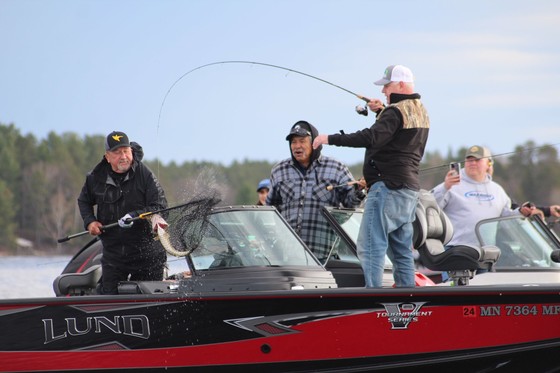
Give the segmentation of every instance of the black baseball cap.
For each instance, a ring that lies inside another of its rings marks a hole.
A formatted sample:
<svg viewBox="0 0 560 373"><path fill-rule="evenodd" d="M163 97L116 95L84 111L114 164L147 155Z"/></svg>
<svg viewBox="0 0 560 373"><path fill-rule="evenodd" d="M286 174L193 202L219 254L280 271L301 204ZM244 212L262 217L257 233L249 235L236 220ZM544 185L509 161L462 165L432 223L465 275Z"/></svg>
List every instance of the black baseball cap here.
<svg viewBox="0 0 560 373"><path fill-rule="evenodd" d="M303 137L308 136L312 137L311 129L309 123L304 121L297 121L292 127L289 134L287 135L286 140L291 141L292 136L301 136Z"/></svg>
<svg viewBox="0 0 560 373"><path fill-rule="evenodd" d="M106 137L105 146L106 151L112 151L118 148L123 147L131 147L128 136L123 132L119 131L113 131Z"/></svg>

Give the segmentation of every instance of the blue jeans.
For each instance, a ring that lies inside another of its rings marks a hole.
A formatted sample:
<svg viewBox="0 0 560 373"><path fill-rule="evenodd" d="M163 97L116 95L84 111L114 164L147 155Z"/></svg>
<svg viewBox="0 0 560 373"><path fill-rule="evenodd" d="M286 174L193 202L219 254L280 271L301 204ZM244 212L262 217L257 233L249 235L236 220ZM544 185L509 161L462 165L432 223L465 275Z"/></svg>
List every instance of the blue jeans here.
<svg viewBox="0 0 560 373"><path fill-rule="evenodd" d="M418 198L418 192L406 188L398 189L388 189L383 182L377 182L370 187L365 205L364 213L357 240L357 253L364 272L366 287L381 287L383 278L385 255L386 253L393 264L393 276L397 287L415 287L415 269L412 251L413 224Z"/></svg>

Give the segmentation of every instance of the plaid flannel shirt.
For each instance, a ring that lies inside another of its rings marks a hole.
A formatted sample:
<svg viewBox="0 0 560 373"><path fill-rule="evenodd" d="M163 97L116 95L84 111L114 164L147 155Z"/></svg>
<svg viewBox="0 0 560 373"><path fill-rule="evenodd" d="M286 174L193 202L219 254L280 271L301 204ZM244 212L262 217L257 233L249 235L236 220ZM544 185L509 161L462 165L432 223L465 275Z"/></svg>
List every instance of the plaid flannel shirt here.
<svg viewBox="0 0 560 373"><path fill-rule="evenodd" d="M267 199L267 204L275 206L291 226L307 245L314 254L322 261L327 258L332 242L332 231L321 213L321 206L358 207L364 195L357 194L352 186L347 186L335 188L329 192L326 187L340 185L354 180L352 174L344 164L332 158L321 155L318 159L312 162L305 175L296 167L292 159L287 159L276 164L271 171L271 187Z"/></svg>

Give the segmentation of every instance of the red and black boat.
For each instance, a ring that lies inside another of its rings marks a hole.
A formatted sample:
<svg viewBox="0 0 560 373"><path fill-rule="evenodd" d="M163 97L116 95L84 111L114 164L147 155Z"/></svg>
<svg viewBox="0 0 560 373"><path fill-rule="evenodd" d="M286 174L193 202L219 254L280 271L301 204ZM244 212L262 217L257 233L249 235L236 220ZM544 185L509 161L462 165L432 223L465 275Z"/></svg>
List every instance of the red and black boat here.
<svg viewBox="0 0 560 373"><path fill-rule="evenodd" d="M558 275L560 268L552 259L557 259L560 241L543 222L525 218L491 221L492 229L481 228L481 247L464 247L453 254L436 250L452 234L443 214L424 202L419 207L415 247L424 265L433 271L448 270L457 285L436 284L419 274L416 289L392 288L389 262L385 288L364 289L359 263L355 254L354 234L361 218L361 209L324 209L325 217L332 225L332 254L326 263L318 262L274 208L258 206L215 207L197 222L178 220L170 226L186 225L171 239L175 252L185 253L184 270L158 282L122 282L116 296L95 295L95 288L100 275L100 241L92 242L76 255L54 284L57 298L0 300L0 372L101 372L124 371L177 372L224 372L233 370L248 372L318 372L412 371L418 368L464 372L495 371L559 371L557 357L560 350L560 284L544 273ZM500 266L502 240L520 257L526 247L541 251L538 258ZM500 274L519 274L525 281L498 280ZM493 284L474 284L479 276L496 276ZM480 267L489 272L473 276ZM441 224L443 229L434 229L434 221Z"/></svg>

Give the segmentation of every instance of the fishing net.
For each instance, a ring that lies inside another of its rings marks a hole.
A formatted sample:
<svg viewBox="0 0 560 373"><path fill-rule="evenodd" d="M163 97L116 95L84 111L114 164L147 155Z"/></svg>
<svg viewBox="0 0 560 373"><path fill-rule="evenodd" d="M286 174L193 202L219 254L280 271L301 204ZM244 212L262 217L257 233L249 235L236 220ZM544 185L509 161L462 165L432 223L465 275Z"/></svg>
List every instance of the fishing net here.
<svg viewBox="0 0 560 373"><path fill-rule="evenodd" d="M217 195L198 198L188 202L182 207L172 210L173 214L168 218L169 226L165 229L158 225L157 233L160 241L167 252L174 256L181 257L189 255L193 250L197 248L204 236L208 223L208 217L212 210L221 200Z"/></svg>
<svg viewBox="0 0 560 373"><path fill-rule="evenodd" d="M218 171L211 167L204 167L194 179L186 180L182 183L185 189L178 198L186 202L176 209L170 210L167 219L169 226L165 229L158 227L157 235L160 241L168 253L173 256L182 257L189 255L193 250L197 248L205 234L208 223L208 217L215 206L223 200L224 188L223 189L224 182L219 182L220 175Z"/></svg>

